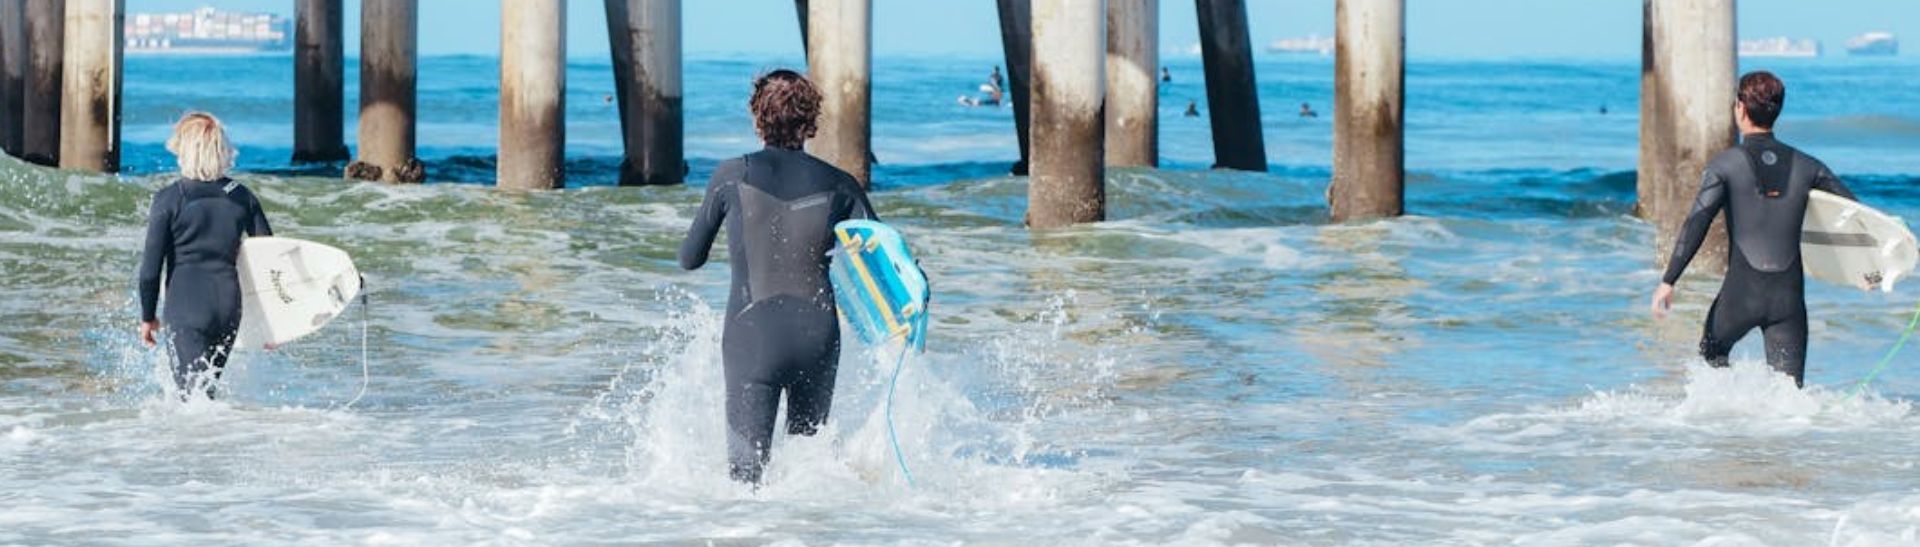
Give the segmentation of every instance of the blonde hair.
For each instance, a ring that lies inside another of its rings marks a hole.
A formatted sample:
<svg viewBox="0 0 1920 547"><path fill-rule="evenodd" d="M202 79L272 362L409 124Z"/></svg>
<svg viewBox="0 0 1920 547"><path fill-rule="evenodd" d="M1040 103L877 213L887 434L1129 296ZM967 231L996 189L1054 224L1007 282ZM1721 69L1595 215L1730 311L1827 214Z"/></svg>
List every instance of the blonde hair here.
<svg viewBox="0 0 1920 547"><path fill-rule="evenodd" d="M181 175L194 180L212 181L224 178L234 165L237 153L228 140L224 126L217 118L206 112L191 111L185 114L176 122L172 136L166 141L166 149L176 156Z"/></svg>

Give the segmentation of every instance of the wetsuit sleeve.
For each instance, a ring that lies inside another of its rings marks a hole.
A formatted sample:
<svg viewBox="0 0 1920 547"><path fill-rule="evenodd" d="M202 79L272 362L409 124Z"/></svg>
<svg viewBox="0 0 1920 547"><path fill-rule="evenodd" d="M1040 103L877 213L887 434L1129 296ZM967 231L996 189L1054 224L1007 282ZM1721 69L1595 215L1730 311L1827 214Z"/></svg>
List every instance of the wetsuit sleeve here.
<svg viewBox="0 0 1920 547"><path fill-rule="evenodd" d="M1813 182L1813 189L1825 191L1853 201L1859 200L1842 181L1824 164L1819 164Z"/></svg>
<svg viewBox="0 0 1920 547"><path fill-rule="evenodd" d="M251 219L249 225L249 235L259 237L272 236L273 232L264 213L264 209L257 195L249 190L248 197Z"/></svg>
<svg viewBox="0 0 1920 547"><path fill-rule="evenodd" d="M1691 260L1699 250L1714 219L1727 203L1725 176L1709 168L1703 177L1699 193L1681 228L1663 279L1666 284L1676 283Z"/></svg>
<svg viewBox="0 0 1920 547"><path fill-rule="evenodd" d="M167 191L156 192L149 210L149 220L146 238L137 275L137 281L141 310L141 321L146 322L155 321L157 317L157 308L164 270L171 266L172 244L171 228L173 208L162 206L163 196L167 195Z"/></svg>
<svg viewBox="0 0 1920 547"><path fill-rule="evenodd" d="M853 208L851 212L851 217L875 221L881 221L870 202L866 191L850 176L843 180L843 185L848 193L853 197Z"/></svg>
<svg viewBox="0 0 1920 547"><path fill-rule="evenodd" d="M712 245L730 208L730 197L734 193L726 191L744 176L745 170L743 162L729 161L720 165L710 179L707 192L701 205L694 217L678 253L678 259L682 269L693 270L702 267L708 260Z"/></svg>

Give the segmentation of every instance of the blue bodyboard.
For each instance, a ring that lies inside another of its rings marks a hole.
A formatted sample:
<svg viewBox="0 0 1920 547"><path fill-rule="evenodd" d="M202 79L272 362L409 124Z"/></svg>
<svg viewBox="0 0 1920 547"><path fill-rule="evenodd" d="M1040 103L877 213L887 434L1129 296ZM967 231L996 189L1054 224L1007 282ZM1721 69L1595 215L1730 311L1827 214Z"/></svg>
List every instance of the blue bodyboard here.
<svg viewBox="0 0 1920 547"><path fill-rule="evenodd" d="M913 258L904 239L897 231L882 223L869 220L847 220L835 225L834 232L838 246L834 253L829 272L840 316L865 345L882 347L898 341L917 352L924 352L928 322L926 310L930 294L927 280Z"/></svg>

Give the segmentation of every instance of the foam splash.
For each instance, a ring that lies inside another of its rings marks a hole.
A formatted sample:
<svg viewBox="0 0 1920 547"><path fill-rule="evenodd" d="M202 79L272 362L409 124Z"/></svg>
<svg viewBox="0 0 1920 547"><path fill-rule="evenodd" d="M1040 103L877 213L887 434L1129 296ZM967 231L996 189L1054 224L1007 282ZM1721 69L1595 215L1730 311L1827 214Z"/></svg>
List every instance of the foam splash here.
<svg viewBox="0 0 1920 547"><path fill-rule="evenodd" d="M886 431L883 399L893 362L874 352L850 343L843 352L832 417L813 438L777 432L762 486L756 491L727 478L720 313L704 301L682 292L665 297L676 309L660 324L663 334L609 380L604 391L577 413L567 433L585 443L603 442L622 435L630 436L619 466L626 479L655 493L682 499L753 499L817 502L849 499L884 499L921 507L969 507L1046 506L1101 484L1096 471L1033 463L1032 455L1046 450L1033 431L1044 406L1057 403L1039 400L1013 416L994 415L976 405L951 373L985 364L997 369L1030 368L1036 358L1003 344L981 356L933 352L910 359L899 380L893 415L916 486L910 489L895 462ZM1057 330L1065 301L1056 300L1039 321Z"/></svg>

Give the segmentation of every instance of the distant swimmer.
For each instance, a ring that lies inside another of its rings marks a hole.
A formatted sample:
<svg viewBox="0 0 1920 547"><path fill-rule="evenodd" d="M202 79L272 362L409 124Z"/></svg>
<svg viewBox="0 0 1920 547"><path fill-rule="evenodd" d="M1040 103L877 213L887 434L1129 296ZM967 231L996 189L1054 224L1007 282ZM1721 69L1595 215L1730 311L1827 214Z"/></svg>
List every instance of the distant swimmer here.
<svg viewBox="0 0 1920 547"><path fill-rule="evenodd" d="M241 320L242 306L237 260L243 237L273 235L260 202L246 187L227 177L237 156L220 121L209 113L190 112L177 121L165 148L176 155L180 178L156 192L151 202L147 234L137 274L141 319L138 336L145 345L153 348L163 320L174 353L173 380L182 401L197 396L214 397L215 385L228 359ZM164 314L157 308L164 284L166 300Z"/></svg>
<svg viewBox="0 0 1920 547"><path fill-rule="evenodd" d="M1603 103L1598 110L1599 115L1607 115L1609 112L1607 105Z"/></svg>
<svg viewBox="0 0 1920 547"><path fill-rule="evenodd" d="M1309 103L1302 102L1300 106L1298 116L1302 118L1317 118L1317 113L1311 108Z"/></svg>
<svg viewBox="0 0 1920 547"><path fill-rule="evenodd" d="M1164 83L1171 82L1172 80L1170 73L1166 67L1162 67L1160 81Z"/></svg>
<svg viewBox="0 0 1920 547"><path fill-rule="evenodd" d="M840 351L840 332L835 299L828 277L829 251L835 248L832 226L850 218L877 219L863 189L851 175L803 151L803 143L816 133L822 97L815 85L799 73L784 68L757 79L750 103L756 131L765 144L763 150L724 162L716 168L678 254L680 265L689 271L704 266L720 228L726 227L732 282L724 324L722 349L730 477L741 482L757 484L768 461L782 394L785 399L788 435L814 435L829 416Z"/></svg>
<svg viewBox="0 0 1920 547"><path fill-rule="evenodd" d="M988 85L997 90L1000 90L1004 89L1004 79L1001 73L1000 67L996 65L993 69L989 77Z"/></svg>
<svg viewBox="0 0 1920 547"><path fill-rule="evenodd" d="M1197 101L1190 100L1183 115L1186 117L1199 117L1200 114L1197 108Z"/></svg>
<svg viewBox="0 0 1920 547"><path fill-rule="evenodd" d="M1655 318L1663 317L1671 305L1675 283L1701 246L1715 217L1724 210L1729 243L1728 269L1718 294L1708 313L1699 350L1712 367L1725 367L1732 347L1754 328L1762 329L1768 363L1803 387L1808 340L1808 317L1804 294L1805 277L1800 251L1803 224L1812 190L1822 190L1857 202L1853 194L1822 162L1775 139L1772 128L1784 105L1784 84L1772 74L1762 71L1741 76L1734 112L1742 137L1740 144L1715 156L1706 167L1697 198L1680 231L1662 281L1653 294L1651 305Z"/></svg>

